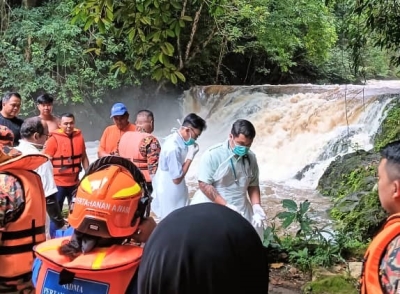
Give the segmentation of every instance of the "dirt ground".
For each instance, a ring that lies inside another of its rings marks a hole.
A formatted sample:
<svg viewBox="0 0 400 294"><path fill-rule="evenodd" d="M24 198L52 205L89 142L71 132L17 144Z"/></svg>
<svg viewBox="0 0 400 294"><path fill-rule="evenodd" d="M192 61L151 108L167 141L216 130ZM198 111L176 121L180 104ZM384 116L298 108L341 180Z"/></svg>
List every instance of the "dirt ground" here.
<svg viewBox="0 0 400 294"><path fill-rule="evenodd" d="M298 294L302 293L301 288L308 280L295 268L288 265L284 265L280 266L277 263L277 268L273 268L273 264L270 270L270 279L269 290L268 294Z"/></svg>

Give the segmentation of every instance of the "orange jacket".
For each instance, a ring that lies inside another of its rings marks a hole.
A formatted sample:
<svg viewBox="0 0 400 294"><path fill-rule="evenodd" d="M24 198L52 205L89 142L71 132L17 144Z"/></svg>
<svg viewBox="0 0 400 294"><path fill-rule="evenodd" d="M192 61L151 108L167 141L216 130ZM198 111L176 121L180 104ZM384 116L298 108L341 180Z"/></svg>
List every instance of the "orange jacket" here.
<svg viewBox="0 0 400 294"><path fill-rule="evenodd" d="M95 248L90 253L82 254L71 261L67 256L60 255L58 250L64 241L70 239L70 237L49 240L39 245L34 248L36 255L42 262L39 272L36 288L36 293L67 293L66 289L79 293L99 293L118 294L125 293L139 265L143 250L141 247L130 245L115 245L105 248ZM69 277L63 285L58 284L64 275Z"/></svg>
<svg viewBox="0 0 400 294"><path fill-rule="evenodd" d="M395 238L400 235L400 213L390 216L380 232L372 241L367 250L364 256L363 264L363 268L360 281L361 286L360 293L363 294L383 294L380 279L379 271L381 260L385 252L387 247L391 241Z"/></svg>
<svg viewBox="0 0 400 294"><path fill-rule="evenodd" d="M79 129L74 129L71 137L66 134L60 129L51 132L52 136L47 140L44 152L45 154L49 155L52 159L54 178L57 186L72 186L78 183L79 178L79 174L82 168L82 162L86 147L82 133Z"/></svg>
<svg viewBox="0 0 400 294"><path fill-rule="evenodd" d="M20 180L24 190L25 204L24 210L16 221L7 223L4 228L4 231L0 232L0 279L9 281L18 280L25 276L29 277L32 271L32 266L34 258L32 247L35 245L46 240L45 232L46 210L46 204L45 197L40 177L36 173L32 171L48 160L46 156L38 154L36 155L26 155L15 161L4 162L0 166L0 172L5 172L11 174Z"/></svg>
<svg viewBox="0 0 400 294"><path fill-rule="evenodd" d="M141 171L145 177L147 183L151 183L151 178L149 173L148 166L147 158L142 156L139 149L141 143L143 139L152 135L144 132L134 131L136 132L126 132L121 138L118 145L118 152L120 156L128 159L132 161Z"/></svg>
<svg viewBox="0 0 400 294"><path fill-rule="evenodd" d="M127 127L123 130L118 129L118 127L114 125L110 126L107 127L104 131L100 140L100 142L98 152L104 152L108 154L111 154L117 151L118 143L119 142L122 135L126 132L132 131L136 131L136 127L133 123L129 123Z"/></svg>

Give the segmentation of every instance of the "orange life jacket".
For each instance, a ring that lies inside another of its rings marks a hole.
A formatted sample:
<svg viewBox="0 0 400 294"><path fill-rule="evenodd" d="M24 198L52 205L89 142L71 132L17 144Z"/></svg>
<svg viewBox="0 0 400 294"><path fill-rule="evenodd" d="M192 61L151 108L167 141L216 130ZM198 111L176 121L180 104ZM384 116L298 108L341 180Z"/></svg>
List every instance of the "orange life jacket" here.
<svg viewBox="0 0 400 294"><path fill-rule="evenodd" d="M31 275L34 257L33 246L46 240L45 232L46 210L46 204L45 197L40 176L32 171L48 160L47 156L39 154L33 155L25 155L0 164L0 173L7 173L16 177L21 183L24 190L25 204L24 210L16 221L7 223L0 234L1 238L0 245L0 281L14 281Z"/></svg>
<svg viewBox="0 0 400 294"><path fill-rule="evenodd" d="M50 134L56 139L57 145L57 150L52 158L53 170L55 177L62 176L67 176L76 175L78 176L81 170L82 158L84 151L84 140L80 130L75 128L71 136L65 134L61 129L57 129Z"/></svg>
<svg viewBox="0 0 400 294"><path fill-rule="evenodd" d="M364 256L363 263L363 267L361 276L360 281L360 294L383 294L379 273L381 261L386 251L387 247L393 239L400 235L400 213L389 216L387 220L382 229L377 236L373 239L366 252Z"/></svg>
<svg viewBox="0 0 400 294"><path fill-rule="evenodd" d="M69 290L79 293L114 294L123 294L127 289L139 265L143 251L141 247L130 245L115 245L105 248L95 248L90 253L82 254L71 261L69 257L59 254L59 249L65 239L69 241L70 237L49 240L39 245L34 248L36 255L42 262L39 272L36 288L36 293L65 293ZM60 281L64 285L59 285Z"/></svg>
<svg viewBox="0 0 400 294"><path fill-rule="evenodd" d="M145 177L146 182L150 183L151 179L148 168L147 158L142 156L139 149L140 145L143 139L152 135L148 133L136 131L134 132L129 131L129 132L124 133L121 137L118 147L118 154L122 157L126 158L132 161L141 171Z"/></svg>

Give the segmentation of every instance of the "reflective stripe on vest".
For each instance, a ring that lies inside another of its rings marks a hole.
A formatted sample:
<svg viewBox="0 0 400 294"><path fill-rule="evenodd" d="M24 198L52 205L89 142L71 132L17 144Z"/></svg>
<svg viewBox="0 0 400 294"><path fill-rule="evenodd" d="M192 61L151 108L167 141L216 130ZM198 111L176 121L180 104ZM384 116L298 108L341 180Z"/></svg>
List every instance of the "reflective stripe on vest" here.
<svg viewBox="0 0 400 294"><path fill-rule="evenodd" d="M55 132L51 133L57 142L57 149L52 159L53 170L55 175L59 176L66 175L77 174L81 171L82 157L83 152L84 152L82 143L83 139L81 133L76 134L71 137L68 136L63 133Z"/></svg>
<svg viewBox="0 0 400 294"><path fill-rule="evenodd" d="M25 203L25 207L19 218L15 221L7 224L4 232L1 233L0 260L0 280L6 280L10 281L19 279L20 277L31 273L34 256L33 251L33 246L46 240L45 233L46 207L45 198L40 177L36 173L20 169L16 170L11 169L6 171L18 178L22 185L24 190ZM27 165L29 162L29 158L27 158Z"/></svg>
<svg viewBox="0 0 400 294"><path fill-rule="evenodd" d="M37 293L45 292L50 293L64 292L68 289L78 292L85 293L99 293L116 294L125 293L139 265L143 249L140 247L128 245L115 245L105 248L96 248L92 251L83 255L83 254L71 261L66 256L60 255L59 249L65 240L69 240L70 237L49 240L35 247L35 251L38 258L42 261L42 265L39 271L36 289Z"/></svg>
<svg viewBox="0 0 400 294"><path fill-rule="evenodd" d="M400 214L394 214L388 218L387 222L384 224L383 228L379 233L372 241L367 250L364 256L363 263L363 267L361 276L360 281L361 286L360 291L361 294L382 294L384 293L381 286L380 277L379 273L381 261L386 251L387 246L398 236L400 236Z"/></svg>

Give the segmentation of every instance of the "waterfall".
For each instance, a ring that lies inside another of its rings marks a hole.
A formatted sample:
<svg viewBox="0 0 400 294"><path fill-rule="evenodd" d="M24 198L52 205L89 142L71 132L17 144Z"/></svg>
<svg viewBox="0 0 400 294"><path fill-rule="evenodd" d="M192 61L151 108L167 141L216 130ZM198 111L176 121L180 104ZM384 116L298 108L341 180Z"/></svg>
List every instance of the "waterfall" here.
<svg viewBox="0 0 400 294"><path fill-rule="evenodd" d="M372 148L372 139L377 131L384 116L386 107L393 98L390 94L397 93L395 89L373 85L361 86L339 86L332 85L326 86L304 85L274 86L260 86L244 87L214 86L196 87L184 93L183 104L184 113L195 112L207 120L208 128L200 138L199 145L203 151L208 147L227 138L232 124L236 119L243 118L250 120L255 126L257 134L251 149L256 153L260 168L260 181L269 182L301 188L315 189L319 179L327 166L337 156L352 152L358 149L368 150ZM189 173L188 177L195 180L195 167ZM300 176L295 175L306 167L308 169Z"/></svg>

